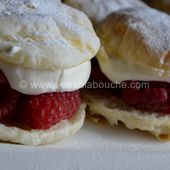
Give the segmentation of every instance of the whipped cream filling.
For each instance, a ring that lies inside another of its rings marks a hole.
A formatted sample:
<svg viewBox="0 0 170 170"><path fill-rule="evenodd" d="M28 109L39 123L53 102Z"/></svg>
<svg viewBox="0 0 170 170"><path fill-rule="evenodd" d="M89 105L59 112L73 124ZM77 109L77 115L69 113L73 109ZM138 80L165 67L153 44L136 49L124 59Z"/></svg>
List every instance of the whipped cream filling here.
<svg viewBox="0 0 170 170"><path fill-rule="evenodd" d="M24 94L32 95L36 95L44 93L53 92L67 92L77 90L83 87L87 82L89 78L91 70L91 64L89 60L88 62L87 62L75 67L67 69L58 69L54 71L40 70L38 70L30 69L15 65L2 62L0 62L0 68L3 72L7 78L11 87L12 88Z"/></svg>
<svg viewBox="0 0 170 170"><path fill-rule="evenodd" d="M121 82L127 80L131 80L150 81L159 81L170 82L170 76L164 75L163 72L157 73L159 72L155 72L155 75L153 70L153 72L148 71L145 69L135 65L134 64L121 61L113 57L112 59L108 58L103 59L99 57L98 58L99 64L102 71L106 76L108 79L114 82Z"/></svg>

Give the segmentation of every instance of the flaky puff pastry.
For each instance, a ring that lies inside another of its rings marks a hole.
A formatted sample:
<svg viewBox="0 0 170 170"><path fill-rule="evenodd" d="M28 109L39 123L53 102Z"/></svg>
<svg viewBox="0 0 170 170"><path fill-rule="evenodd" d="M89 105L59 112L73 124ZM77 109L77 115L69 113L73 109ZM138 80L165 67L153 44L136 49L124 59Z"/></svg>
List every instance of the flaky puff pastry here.
<svg viewBox="0 0 170 170"><path fill-rule="evenodd" d="M138 67L143 70L154 75L168 77L170 76L170 16L166 14L153 9L148 7L138 7L134 8L122 10L112 13L109 17L98 26L97 32L101 39L102 46L100 51L97 57L100 63L107 61L111 59L115 59L128 65Z"/></svg>
<svg viewBox="0 0 170 170"><path fill-rule="evenodd" d="M99 90L101 91L97 91L93 89L94 90L83 90L82 95L84 100L87 104L88 108L88 117L93 121L96 123L114 125L118 125L119 123L123 123L127 128L132 130L137 129L141 131L148 132L152 134L158 139L162 141L165 141L170 140L170 116L168 115L159 115L161 114L155 112L151 113L137 110L127 105L124 101L119 98L115 97L110 93L105 91Z"/></svg>
<svg viewBox="0 0 170 170"><path fill-rule="evenodd" d="M130 7L141 6L145 6L145 5L142 1L138 0L64 0L65 3L74 7L81 10L87 14L94 24L95 25L99 23L103 20L111 13L114 11L124 8Z"/></svg>
<svg viewBox="0 0 170 170"><path fill-rule="evenodd" d="M71 68L77 66L86 62L90 60L98 51L100 44L100 42L94 30L90 21L86 15L82 12L58 2L55 0L8 0L4 1L0 1L0 26L0 60L9 63L18 65L22 67L26 67L30 69L34 69L47 70L53 71L60 68Z"/></svg>
<svg viewBox="0 0 170 170"><path fill-rule="evenodd" d="M148 1L150 6L159 10L166 12L170 14L170 0L150 0Z"/></svg>

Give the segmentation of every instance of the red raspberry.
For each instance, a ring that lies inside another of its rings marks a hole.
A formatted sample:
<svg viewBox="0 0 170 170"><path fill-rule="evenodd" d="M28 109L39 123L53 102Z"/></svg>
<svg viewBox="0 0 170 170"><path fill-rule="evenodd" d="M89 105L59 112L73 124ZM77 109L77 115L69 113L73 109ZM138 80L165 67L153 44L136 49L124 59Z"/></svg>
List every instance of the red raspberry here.
<svg viewBox="0 0 170 170"><path fill-rule="evenodd" d="M26 96L25 99L23 108L21 112L22 116L21 120L32 129L48 129L55 124L61 121L62 120L71 118L76 112L79 108L80 104L80 96L79 91L74 91L76 92L58 93L50 93L34 96Z"/></svg>
<svg viewBox="0 0 170 170"><path fill-rule="evenodd" d="M133 105L137 104L141 102L145 102L149 104L155 104L165 102L168 98L167 90L163 88L146 88L148 89L144 89L136 91L132 89L123 89L123 99L128 103Z"/></svg>
<svg viewBox="0 0 170 170"><path fill-rule="evenodd" d="M3 85L7 86L8 84L9 86L8 81L3 72L0 70L0 83L1 87Z"/></svg>
<svg viewBox="0 0 170 170"><path fill-rule="evenodd" d="M161 83L156 82L156 85L153 81L150 88L142 89L133 89L129 88L125 89L122 90L122 96L125 102L130 105L138 109L150 111L154 111L163 112L169 110L169 105L167 104L168 100L168 92L164 82L162 85L166 88L161 88Z"/></svg>
<svg viewBox="0 0 170 170"><path fill-rule="evenodd" d="M9 88L3 87L5 88L0 88L0 120L1 122L4 121L8 120L13 118L14 114L16 113L18 101L19 101L19 97L22 95L20 93L10 88Z"/></svg>
<svg viewBox="0 0 170 170"><path fill-rule="evenodd" d="M90 79L89 81L92 82L94 81L100 83L100 82L105 83L110 83L111 82L102 72L97 61L95 60L97 59L93 59L92 64L92 69Z"/></svg>

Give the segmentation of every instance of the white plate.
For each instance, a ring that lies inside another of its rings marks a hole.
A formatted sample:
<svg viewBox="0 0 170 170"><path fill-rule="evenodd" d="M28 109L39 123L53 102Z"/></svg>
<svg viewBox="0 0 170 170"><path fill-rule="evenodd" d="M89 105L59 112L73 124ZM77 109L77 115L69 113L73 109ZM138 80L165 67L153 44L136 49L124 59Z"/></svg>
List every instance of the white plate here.
<svg viewBox="0 0 170 170"><path fill-rule="evenodd" d="M0 144L0 170L68 170L121 170L125 169L132 170L146 170L151 169L156 170L165 169L169 169L170 161L170 142L162 142L158 141L153 137L146 133L142 133L138 131L131 131L121 126L117 127L98 126L90 122L86 122L85 125L79 133L72 137L68 139L57 144L47 146L39 147L30 147L17 145L5 144Z"/></svg>

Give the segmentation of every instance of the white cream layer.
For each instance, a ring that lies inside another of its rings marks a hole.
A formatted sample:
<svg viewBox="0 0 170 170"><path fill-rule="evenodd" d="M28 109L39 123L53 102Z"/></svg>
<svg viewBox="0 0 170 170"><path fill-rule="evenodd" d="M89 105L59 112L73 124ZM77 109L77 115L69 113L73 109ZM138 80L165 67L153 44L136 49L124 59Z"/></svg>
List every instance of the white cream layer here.
<svg viewBox="0 0 170 170"><path fill-rule="evenodd" d="M127 80L131 80L150 81L159 81L170 82L170 75L169 77L164 75L164 71L159 73L153 70L153 72L149 71L148 71L145 69L135 65L131 63L126 63L117 59L116 58L116 57L111 59L109 58L101 59L103 58L98 57L99 64L102 71L106 76L109 80L121 82Z"/></svg>
<svg viewBox="0 0 170 170"><path fill-rule="evenodd" d="M90 61L80 65L73 68L65 69L59 69L54 71L36 70L20 67L18 66L0 62L0 68L4 73L8 80L12 88L24 94L33 95L35 95L50 92L67 92L77 90L83 87L87 82L89 78L91 70L91 65Z"/></svg>

